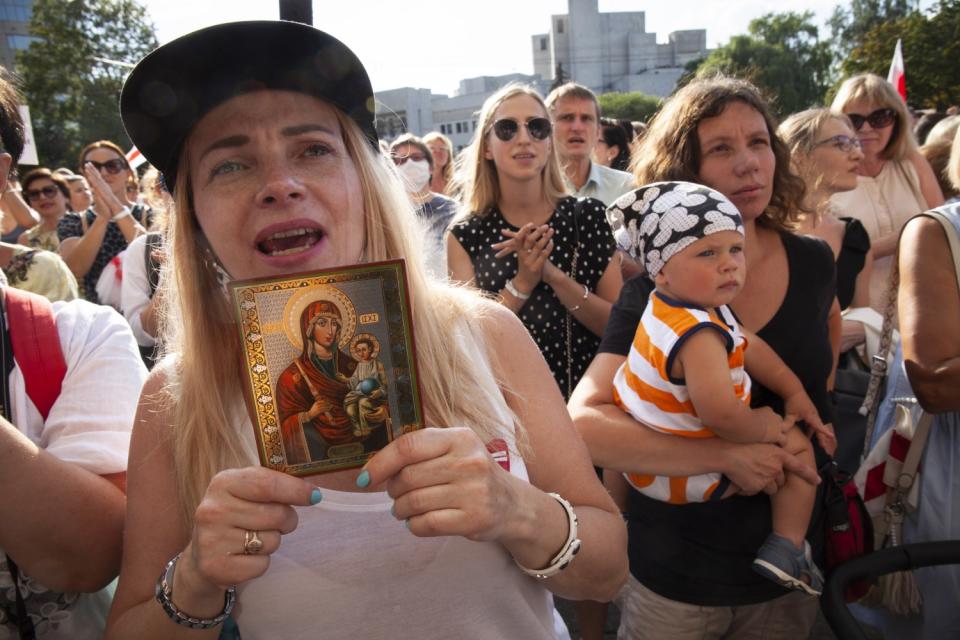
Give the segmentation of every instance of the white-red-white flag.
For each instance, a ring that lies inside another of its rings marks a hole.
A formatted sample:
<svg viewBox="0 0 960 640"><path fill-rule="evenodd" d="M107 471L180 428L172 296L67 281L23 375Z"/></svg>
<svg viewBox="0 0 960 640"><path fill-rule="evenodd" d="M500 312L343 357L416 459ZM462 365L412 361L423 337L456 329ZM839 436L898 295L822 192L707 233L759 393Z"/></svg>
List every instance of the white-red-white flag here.
<svg viewBox="0 0 960 640"><path fill-rule="evenodd" d="M146 162L148 161L146 159L135 145L126 154L126 159L131 169L135 169Z"/></svg>
<svg viewBox="0 0 960 640"><path fill-rule="evenodd" d="M889 70L887 79L893 86L905 102L907 101L907 96L905 78L905 71L902 53L902 47L901 40L898 39Z"/></svg>

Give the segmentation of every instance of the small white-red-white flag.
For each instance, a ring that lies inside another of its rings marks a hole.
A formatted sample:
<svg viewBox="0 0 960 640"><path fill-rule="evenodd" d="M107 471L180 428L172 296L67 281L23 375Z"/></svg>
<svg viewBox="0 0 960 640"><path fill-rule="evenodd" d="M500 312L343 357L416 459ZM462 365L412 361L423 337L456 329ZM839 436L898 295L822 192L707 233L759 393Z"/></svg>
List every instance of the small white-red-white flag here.
<svg viewBox="0 0 960 640"><path fill-rule="evenodd" d="M904 61L903 61L901 40L898 39L889 70L887 79L894 87L906 104L907 98L907 94L906 90Z"/></svg>
<svg viewBox="0 0 960 640"><path fill-rule="evenodd" d="M135 145L126 154L126 159L131 169L135 169L146 162L148 161L146 159Z"/></svg>

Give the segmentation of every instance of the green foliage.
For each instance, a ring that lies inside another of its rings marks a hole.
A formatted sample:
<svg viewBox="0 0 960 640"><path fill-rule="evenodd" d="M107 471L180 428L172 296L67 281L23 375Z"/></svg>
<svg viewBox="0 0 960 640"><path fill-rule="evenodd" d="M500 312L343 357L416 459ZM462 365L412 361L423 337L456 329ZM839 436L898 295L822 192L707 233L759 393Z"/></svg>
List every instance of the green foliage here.
<svg viewBox="0 0 960 640"><path fill-rule="evenodd" d="M842 5L836 6L828 24L832 33L832 46L837 60L844 60L870 31L886 23L900 19L916 12L910 0L851 0L846 8Z"/></svg>
<svg viewBox="0 0 960 640"><path fill-rule="evenodd" d="M604 117L646 122L660 109L661 99L638 92L629 93L607 93L598 96L601 112Z"/></svg>
<svg viewBox="0 0 960 640"><path fill-rule="evenodd" d="M915 108L930 107L943 108L960 103L960 66L956 62L960 57L960 0L941 0L928 15L915 11L900 18L878 24L864 34L841 65L844 78L859 73L870 72L886 77L897 39L901 39L906 77L908 101Z"/></svg>
<svg viewBox="0 0 960 640"><path fill-rule="evenodd" d="M800 14L792 12L767 14L750 22L748 35L735 36L726 44L712 51L697 69L697 76L708 76L718 73L747 79L755 83L768 94L777 110L784 115L820 104L829 83L829 72L832 60L828 43L819 39L819 30L813 23L813 13L809 11Z"/></svg>
<svg viewBox="0 0 960 640"><path fill-rule="evenodd" d="M34 0L30 34L37 38L28 49L18 54L18 70L23 79L22 89L30 111L41 165L53 167L65 166L75 169L79 150L91 141L108 138L126 149L130 143L123 129L118 110L119 91L130 68L103 61L134 63L157 46L154 30L145 10L136 0Z"/></svg>

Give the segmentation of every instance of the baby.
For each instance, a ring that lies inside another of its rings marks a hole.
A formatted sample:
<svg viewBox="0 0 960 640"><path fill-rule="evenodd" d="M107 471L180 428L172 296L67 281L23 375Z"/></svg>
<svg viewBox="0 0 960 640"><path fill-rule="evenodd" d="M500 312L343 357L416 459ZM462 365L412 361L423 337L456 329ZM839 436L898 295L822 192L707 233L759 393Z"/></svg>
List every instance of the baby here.
<svg viewBox="0 0 960 640"><path fill-rule="evenodd" d="M380 348L373 337L362 337L354 343L353 352L357 358L357 365L353 374L348 380L350 390L345 399L345 409L351 422L355 436L364 438L370 435L373 426L384 421L388 416L388 410L385 403L387 381L384 366L374 354Z"/></svg>
<svg viewBox="0 0 960 640"><path fill-rule="evenodd" d="M648 300L627 359L614 376L614 397L617 404L642 424L665 434L694 438L717 437L737 443L771 443L779 445L810 467L814 465L812 445L801 430L793 427L794 417L783 418L767 407L750 409L751 377L784 399L787 412L805 421L825 437L832 438L799 380L766 343L742 327L728 305L740 291L745 280L744 227L738 210L725 196L704 186L680 181L649 184L619 198L607 214L613 219L632 208L640 218L635 240L640 259L656 287ZM817 489L798 476L788 472L784 486L772 497L773 529L754 560L754 570L784 586L818 596L822 588L822 576L812 560L806 537ZM722 499L738 492L719 472L689 477L665 477L624 474L635 489L652 498L676 504Z"/></svg>

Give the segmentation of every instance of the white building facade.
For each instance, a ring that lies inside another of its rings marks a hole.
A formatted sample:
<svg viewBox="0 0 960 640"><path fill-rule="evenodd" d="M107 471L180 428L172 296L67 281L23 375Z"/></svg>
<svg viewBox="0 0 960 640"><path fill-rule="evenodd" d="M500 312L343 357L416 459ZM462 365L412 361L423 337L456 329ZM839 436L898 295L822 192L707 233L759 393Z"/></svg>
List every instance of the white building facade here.
<svg viewBox="0 0 960 640"><path fill-rule="evenodd" d="M391 140L407 131L421 136L431 131L439 131L450 138L457 152L468 144L476 130L479 111L485 99L498 89L511 82L531 85L545 96L555 80L558 69L562 69L564 79L587 86L596 93L639 91L648 95L663 97L672 93L686 63L706 56L706 30L700 29L670 32L666 43L658 44L655 33L645 32L645 12L599 13L597 0L568 0L568 14L551 16L551 30L547 33L532 36L534 75L512 74L500 76L484 76L462 80L454 96L432 94L429 89L403 88L377 92L377 129L382 139Z"/></svg>
<svg viewBox="0 0 960 640"><path fill-rule="evenodd" d="M564 78L586 86L597 93L638 91L650 95L664 97L672 92L687 63L704 57L708 54L705 28L670 32L666 43L658 44L656 34L645 32L645 12L627 12L599 13L597 0L568 0L568 14L551 16L550 32L532 36L532 49L535 73L552 82L561 71Z"/></svg>

